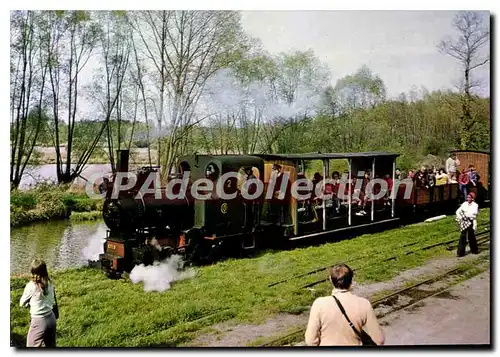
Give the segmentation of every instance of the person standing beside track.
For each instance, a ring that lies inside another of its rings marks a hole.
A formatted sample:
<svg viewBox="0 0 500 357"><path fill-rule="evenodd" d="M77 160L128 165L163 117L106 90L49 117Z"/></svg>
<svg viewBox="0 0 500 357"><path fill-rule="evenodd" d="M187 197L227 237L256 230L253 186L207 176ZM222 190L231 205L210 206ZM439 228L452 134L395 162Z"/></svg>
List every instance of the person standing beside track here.
<svg viewBox="0 0 500 357"><path fill-rule="evenodd" d="M475 235L475 232L477 228L477 222L476 218L478 213L478 206L476 202L474 202L475 198L475 192L470 192L467 196L467 201L462 204L456 212L456 220L459 221L461 234L459 240L457 251L457 257L461 257L465 256L465 251L466 245L468 240L470 247L471 253L476 254L479 252Z"/></svg>
<svg viewBox="0 0 500 357"><path fill-rule="evenodd" d="M30 308L31 321L27 337L27 342L26 347L42 347L42 343L47 347L52 348L56 347L56 321L58 317L58 310L54 286L48 275L47 267L44 261L36 259L31 263L31 271L32 277L31 281L27 283L20 301L20 307L29 306Z"/></svg>
<svg viewBox="0 0 500 357"><path fill-rule="evenodd" d="M351 268L344 264L339 264L329 269L329 278L334 287L332 292L332 296L321 297L315 300L311 308L310 315L305 335L305 341L308 346L360 345L362 340L358 337L362 328L377 345L383 345L385 341L384 335L378 323L373 309L370 302L366 299L355 295L350 292L353 276L353 272ZM351 327L340 306L344 309L348 318L352 323Z"/></svg>

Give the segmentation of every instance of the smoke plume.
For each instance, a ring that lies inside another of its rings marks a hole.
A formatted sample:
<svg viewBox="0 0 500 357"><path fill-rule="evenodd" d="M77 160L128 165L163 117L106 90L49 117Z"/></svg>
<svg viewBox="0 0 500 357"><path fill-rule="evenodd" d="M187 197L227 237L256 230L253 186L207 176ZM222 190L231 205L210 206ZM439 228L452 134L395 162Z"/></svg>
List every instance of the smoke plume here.
<svg viewBox="0 0 500 357"><path fill-rule="evenodd" d="M98 226L98 227L96 232L90 235L87 242L87 246L83 248L82 253L84 261L90 260L91 261L95 261L99 259L99 254L104 253L104 244L106 235L106 231L107 227L103 224Z"/></svg>
<svg viewBox="0 0 500 357"><path fill-rule="evenodd" d="M174 281L178 281L195 277L195 273L194 269L183 270L184 263L181 256L175 255L162 262L156 262L152 265L148 266L140 265L134 267L130 274L130 278L133 283L136 284L142 281L144 286L144 291L148 292L151 291L157 291L162 292L169 289Z"/></svg>

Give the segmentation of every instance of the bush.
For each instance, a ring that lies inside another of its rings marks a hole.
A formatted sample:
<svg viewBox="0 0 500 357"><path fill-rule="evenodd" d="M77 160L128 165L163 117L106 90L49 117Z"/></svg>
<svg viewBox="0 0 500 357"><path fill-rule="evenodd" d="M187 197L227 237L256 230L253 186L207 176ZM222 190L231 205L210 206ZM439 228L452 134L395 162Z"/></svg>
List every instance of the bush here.
<svg viewBox="0 0 500 357"><path fill-rule="evenodd" d="M31 222L45 220L65 218L69 215L71 211L80 212L94 212L92 216L97 217L95 211L102 211L103 204L103 200L97 200L89 198L85 193L71 188L67 185L45 184L38 185L34 188L27 191L20 191L16 190L11 192L10 207L10 216L11 226L20 226Z"/></svg>
<svg viewBox="0 0 500 357"><path fill-rule="evenodd" d="M10 200L11 206L20 207L24 209L32 209L36 207L37 203L37 199L35 194L30 192L24 192L15 190L11 192L11 195Z"/></svg>

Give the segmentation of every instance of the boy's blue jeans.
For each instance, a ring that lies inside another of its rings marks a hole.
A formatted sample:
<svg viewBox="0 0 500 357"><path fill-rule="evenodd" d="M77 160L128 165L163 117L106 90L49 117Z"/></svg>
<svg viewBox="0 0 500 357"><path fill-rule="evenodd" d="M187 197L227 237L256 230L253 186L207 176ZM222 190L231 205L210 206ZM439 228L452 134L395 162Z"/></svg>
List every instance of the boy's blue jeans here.
<svg viewBox="0 0 500 357"><path fill-rule="evenodd" d="M467 185L460 184L459 187L460 185L460 190L464 196L464 199L466 199L468 193L467 190Z"/></svg>

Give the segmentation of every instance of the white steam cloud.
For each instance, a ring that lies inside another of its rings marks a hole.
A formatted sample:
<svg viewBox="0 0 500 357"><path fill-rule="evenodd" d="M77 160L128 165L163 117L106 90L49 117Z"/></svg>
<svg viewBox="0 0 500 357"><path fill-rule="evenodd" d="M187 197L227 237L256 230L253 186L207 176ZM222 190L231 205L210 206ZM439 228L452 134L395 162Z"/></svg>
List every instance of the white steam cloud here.
<svg viewBox="0 0 500 357"><path fill-rule="evenodd" d="M299 83L294 93L293 103L287 103L281 96L280 90L273 89L271 85L262 81L254 81L245 85L239 84L233 73L230 69L221 69L208 81L200 105L208 113L229 114L234 113L238 113L252 119L258 113L265 122L276 117L292 117L297 115L314 114L321 100L320 92L317 87L310 88L306 84Z"/></svg>
<svg viewBox="0 0 500 357"><path fill-rule="evenodd" d="M104 253L104 244L106 235L106 231L107 227L103 224L98 226L98 227L96 232L89 237L87 245L82 251L83 258L87 261L87 260L96 261L99 259L99 254Z"/></svg>
<svg viewBox="0 0 500 357"><path fill-rule="evenodd" d="M148 292L153 291L162 292L169 289L174 281L178 281L193 278L196 274L194 269L183 270L184 263L181 256L177 255L174 255L162 262L156 262L152 265L148 266L140 265L134 267L130 274L130 278L133 283L136 284L142 281L144 285L144 291Z"/></svg>

